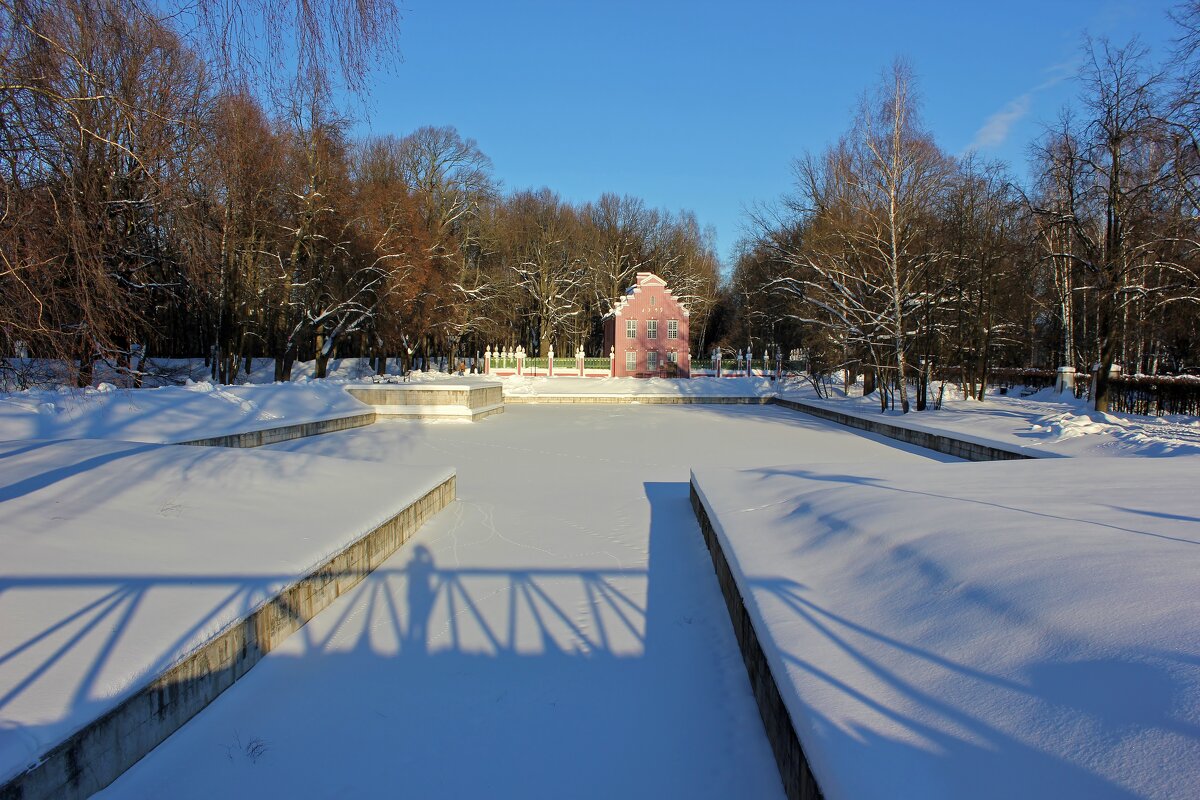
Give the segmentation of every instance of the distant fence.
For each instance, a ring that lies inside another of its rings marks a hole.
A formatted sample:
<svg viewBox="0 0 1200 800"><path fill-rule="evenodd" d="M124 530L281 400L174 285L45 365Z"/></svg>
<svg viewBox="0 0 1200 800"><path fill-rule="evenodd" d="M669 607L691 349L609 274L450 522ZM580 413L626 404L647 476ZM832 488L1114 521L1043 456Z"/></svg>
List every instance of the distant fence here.
<svg viewBox="0 0 1200 800"><path fill-rule="evenodd" d="M1190 376L1137 376L1112 377L1109 383L1109 411L1156 416L1177 414L1184 415L1200 416L1200 377Z"/></svg>
<svg viewBox="0 0 1200 800"><path fill-rule="evenodd" d="M1200 416L1200 376L1184 375L1180 376L1114 375L1109 382L1109 411L1151 416L1176 415ZM1058 375L1056 370L1031 368L1005 368L989 368L987 375L987 385L1002 392L1013 387L1023 387L1032 391L1055 387ZM963 369L956 366L939 366L933 372L931 381L958 385L963 379ZM1092 377L1082 372L1076 376L1075 393L1077 397L1090 396ZM787 361L784 366L786 374L804 374L808 365L802 361ZM917 367L912 366L906 377L908 384L915 386L918 380Z"/></svg>
<svg viewBox="0 0 1200 800"><path fill-rule="evenodd" d="M1034 390L1038 390L1055 386L1057 372L1053 370L1030 368L988 368L987 385L1006 389L1015 386L1024 386ZM959 367L941 367L933 370L932 381L951 383L961 383L964 379L963 369ZM915 385L918 379L917 368L913 367L908 376L909 383Z"/></svg>

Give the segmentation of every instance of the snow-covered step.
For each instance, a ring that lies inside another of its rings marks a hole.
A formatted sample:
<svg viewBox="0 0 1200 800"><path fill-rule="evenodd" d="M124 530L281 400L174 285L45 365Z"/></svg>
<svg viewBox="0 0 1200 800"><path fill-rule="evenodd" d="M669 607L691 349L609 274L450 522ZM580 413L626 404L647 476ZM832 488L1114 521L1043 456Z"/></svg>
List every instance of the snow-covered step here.
<svg viewBox="0 0 1200 800"><path fill-rule="evenodd" d="M0 796L21 798L84 797L108 784L237 680L259 660L395 552L423 523L455 497L455 472L452 468L393 465L384 472L369 464L306 454L94 440L0 442L0 789Z"/></svg>

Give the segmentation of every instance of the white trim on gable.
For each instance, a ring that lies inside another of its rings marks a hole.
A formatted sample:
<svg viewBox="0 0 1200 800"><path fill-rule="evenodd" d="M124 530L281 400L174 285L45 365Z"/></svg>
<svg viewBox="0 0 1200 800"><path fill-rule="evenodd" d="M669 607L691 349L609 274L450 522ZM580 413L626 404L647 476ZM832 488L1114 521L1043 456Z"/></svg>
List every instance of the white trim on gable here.
<svg viewBox="0 0 1200 800"><path fill-rule="evenodd" d="M607 316L620 317L631 299L641 292L643 287L657 287L665 289L664 295L678 307L685 318L690 318L690 312L684 303L673 295L672 290L668 288L665 280L653 273L647 272L639 272L636 276L635 284L627 289L621 297L615 304Z"/></svg>

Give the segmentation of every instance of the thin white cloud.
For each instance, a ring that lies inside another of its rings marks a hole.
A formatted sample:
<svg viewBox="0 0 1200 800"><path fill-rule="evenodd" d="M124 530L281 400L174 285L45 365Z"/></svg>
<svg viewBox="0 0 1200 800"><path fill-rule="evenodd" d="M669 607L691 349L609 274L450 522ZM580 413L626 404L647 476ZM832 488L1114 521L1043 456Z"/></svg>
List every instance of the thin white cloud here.
<svg viewBox="0 0 1200 800"><path fill-rule="evenodd" d="M1066 61L1054 64L1042 71L1048 75L1047 79L1033 88L1030 93L1035 93L1052 87L1075 76L1078 72L1080 65L1080 57L1075 57Z"/></svg>
<svg viewBox="0 0 1200 800"><path fill-rule="evenodd" d="M1030 112L1034 95L1073 77L1078 72L1079 58L1075 58L1051 65L1042 71L1048 77L1028 91L1012 100L999 111L991 115L977 131L969 145L964 149L964 153L1000 147L1007 140L1014 126Z"/></svg>
<svg viewBox="0 0 1200 800"><path fill-rule="evenodd" d="M973 139L966 149L968 151L977 151L998 147L1006 141L1014 125L1029 113L1032 100L1032 91L1018 97L1011 101L1001 110L990 116L975 134Z"/></svg>

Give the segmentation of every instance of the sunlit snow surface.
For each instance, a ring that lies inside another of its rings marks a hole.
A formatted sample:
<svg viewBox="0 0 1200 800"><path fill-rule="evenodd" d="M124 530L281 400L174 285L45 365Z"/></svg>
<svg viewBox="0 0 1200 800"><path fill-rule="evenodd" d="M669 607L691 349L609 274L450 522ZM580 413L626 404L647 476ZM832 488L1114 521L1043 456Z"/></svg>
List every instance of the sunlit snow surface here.
<svg viewBox="0 0 1200 800"><path fill-rule="evenodd" d="M397 467L384 474L368 465L306 454L91 440L0 442L0 783L8 779L81 727L100 716L222 630L258 608L268 598L447 479L452 472L448 467Z"/></svg>
<svg viewBox="0 0 1200 800"><path fill-rule="evenodd" d="M827 800L895 797L937 798L1178 798L1195 796L1200 783L1200 525L1195 495L1200 483L1200 458L1118 460L1076 459L889 467L804 464L735 470L697 469L695 479Z"/></svg>
<svg viewBox="0 0 1200 800"><path fill-rule="evenodd" d="M107 791L110 797L212 797L230 792L271 796L554 797L779 797L781 787L710 562L689 504L687 482L691 465L754 465L805 458L914 465L929 457L780 409L719 406L509 407L505 413L475 424L391 422L279 446L292 450L377 462L383 474L395 464L455 464L459 498L363 584L316 619Z"/></svg>

